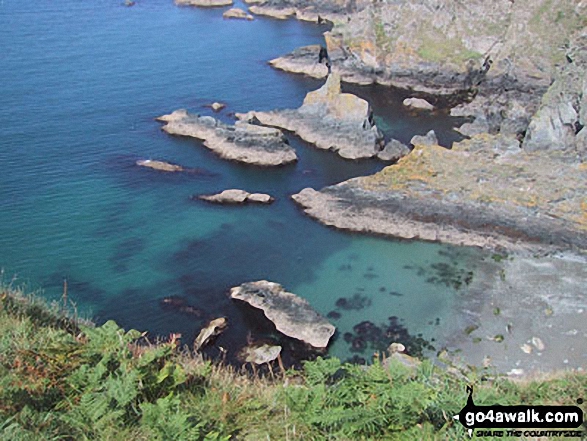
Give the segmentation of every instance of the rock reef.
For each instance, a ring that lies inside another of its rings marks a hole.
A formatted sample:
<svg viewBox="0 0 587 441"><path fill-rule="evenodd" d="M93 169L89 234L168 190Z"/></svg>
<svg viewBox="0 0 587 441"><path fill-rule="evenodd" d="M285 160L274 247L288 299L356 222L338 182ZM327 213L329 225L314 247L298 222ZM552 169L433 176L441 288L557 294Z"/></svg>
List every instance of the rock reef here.
<svg viewBox="0 0 587 441"><path fill-rule="evenodd" d="M287 130L294 132L303 139L319 148L334 151L344 158L351 159L359 159L377 157L383 148L383 136L374 124L370 107L368 102L354 95L346 93L341 93L340 76L336 74L331 74L324 85L320 88L307 94L301 107L294 110L277 110L269 112L259 112L253 111L246 114L236 115L241 119L247 121L258 121L262 124Z"/></svg>
<svg viewBox="0 0 587 441"><path fill-rule="evenodd" d="M200 199L209 202L221 204L241 204L248 203L271 204L274 200L274 198L267 194L259 193L251 193L238 189L229 189L223 191L220 193L212 195L202 195L197 197Z"/></svg>
<svg viewBox="0 0 587 441"><path fill-rule="evenodd" d="M160 171L169 172L180 172L186 170L182 166L173 164L163 161L147 159L145 160L140 160L136 161L136 165L143 167L149 168Z"/></svg>
<svg viewBox="0 0 587 441"><path fill-rule="evenodd" d="M287 140L280 130L242 122L238 122L233 126L222 123L213 117L192 115L183 109L179 109L168 115L160 116L158 120L167 123L162 129L169 134L193 137L204 141L204 145L224 159L260 166L278 166L295 162L298 158L293 148L287 144Z"/></svg>
<svg viewBox="0 0 587 441"><path fill-rule="evenodd" d="M254 307L262 310L267 318L275 324L277 330L288 336L302 341L317 349L322 349L327 347L330 340L335 331L335 327L313 309L307 301L292 293L287 292L282 286L276 283L267 281L258 281L243 284L230 290L231 298L245 302Z"/></svg>

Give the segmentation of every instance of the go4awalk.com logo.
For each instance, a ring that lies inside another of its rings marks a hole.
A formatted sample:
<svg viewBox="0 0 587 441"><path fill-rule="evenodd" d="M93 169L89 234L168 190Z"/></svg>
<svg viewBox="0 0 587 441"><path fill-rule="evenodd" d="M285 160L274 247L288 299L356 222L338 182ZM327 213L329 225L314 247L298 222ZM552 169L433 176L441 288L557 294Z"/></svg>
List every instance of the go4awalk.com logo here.
<svg viewBox="0 0 587 441"><path fill-rule="evenodd" d="M467 390L469 394L466 406L453 418L458 421L468 430L469 436L488 437L585 437L587 433L582 425L584 421L583 411L577 406L530 406L526 405L506 406L497 405L487 406L476 406L473 401L473 388L468 385ZM577 403L582 404L583 400L578 398Z"/></svg>

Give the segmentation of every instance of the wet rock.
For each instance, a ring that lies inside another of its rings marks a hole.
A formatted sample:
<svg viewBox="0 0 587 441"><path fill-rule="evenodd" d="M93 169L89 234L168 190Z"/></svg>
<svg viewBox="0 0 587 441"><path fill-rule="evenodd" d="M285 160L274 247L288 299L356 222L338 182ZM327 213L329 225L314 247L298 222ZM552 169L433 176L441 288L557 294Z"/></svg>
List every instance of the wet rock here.
<svg viewBox="0 0 587 441"><path fill-rule="evenodd" d="M438 140L434 131L430 130L425 136L417 135L413 137L412 138L410 142L412 145L417 146L427 146L438 145Z"/></svg>
<svg viewBox="0 0 587 441"><path fill-rule="evenodd" d="M194 343L194 349L196 352L200 351L202 347L209 343L213 338L217 336L224 331L227 326L227 322L226 318L218 318L209 322L207 326L201 330Z"/></svg>
<svg viewBox="0 0 587 441"><path fill-rule="evenodd" d="M368 297L357 294L352 295L354 296L348 298L344 297L338 299L335 304L338 307L344 310L360 310L371 305L372 301Z"/></svg>
<svg viewBox="0 0 587 441"><path fill-rule="evenodd" d="M426 110L430 110L430 111L434 109L434 106L427 101L423 99L417 98L411 97L413 98L408 98L404 99L403 104L404 106L416 109Z"/></svg>
<svg viewBox="0 0 587 441"><path fill-rule="evenodd" d="M191 115L184 109L179 109L168 115L162 116L156 119L167 124L161 128L169 134L193 137L204 141L204 145L225 159L261 166L277 166L291 163L296 161L297 157L293 148L288 145L285 137L281 131L277 129L259 126L237 121L233 126L222 123L213 117L205 116Z"/></svg>
<svg viewBox="0 0 587 441"><path fill-rule="evenodd" d="M243 349L241 353L241 357L245 362L252 363L258 365L269 363L277 359L281 352L282 347L277 345L272 345L265 344L258 346L248 346Z"/></svg>
<svg viewBox="0 0 587 441"><path fill-rule="evenodd" d="M267 194L255 193L250 193L243 190L235 189L230 189L222 191L221 193L211 195L202 195L197 198L209 202L221 204L241 204L249 202L264 204L269 204L273 202L274 198Z"/></svg>
<svg viewBox="0 0 587 441"><path fill-rule="evenodd" d="M264 281L245 283L230 290L231 298L243 301L256 308L262 309L267 318L275 324L277 330L288 336L302 341L315 348L326 348L336 328L313 309L306 300L284 290L280 284Z"/></svg>
<svg viewBox="0 0 587 441"><path fill-rule="evenodd" d="M226 104L218 102L215 102L210 105L213 111L217 112L226 107ZM226 12L228 12L232 10L232 9L228 11ZM223 15L224 17L224 14Z"/></svg>
<svg viewBox="0 0 587 441"><path fill-rule="evenodd" d="M176 5L186 6L209 7L214 7L229 6L233 4L233 0L175 0Z"/></svg>
<svg viewBox="0 0 587 441"><path fill-rule="evenodd" d="M319 148L334 151L344 158L351 159L371 158L376 156L382 151L383 136L374 124L370 107L368 102L354 95L341 92L339 75L331 74L324 85L320 88L307 94L302 106L296 110L279 110L268 112L252 112L236 116L246 121L257 120L262 124L285 129L294 132L303 139Z"/></svg>
<svg viewBox="0 0 587 441"><path fill-rule="evenodd" d="M231 8L223 13L223 17L226 18L239 19L254 20L254 17L250 14L249 14L245 11L239 8Z"/></svg>
<svg viewBox="0 0 587 441"><path fill-rule="evenodd" d="M160 171L169 172L179 172L184 171L184 168L181 166L162 161L148 159L144 160L140 160L136 161L136 165L149 168Z"/></svg>

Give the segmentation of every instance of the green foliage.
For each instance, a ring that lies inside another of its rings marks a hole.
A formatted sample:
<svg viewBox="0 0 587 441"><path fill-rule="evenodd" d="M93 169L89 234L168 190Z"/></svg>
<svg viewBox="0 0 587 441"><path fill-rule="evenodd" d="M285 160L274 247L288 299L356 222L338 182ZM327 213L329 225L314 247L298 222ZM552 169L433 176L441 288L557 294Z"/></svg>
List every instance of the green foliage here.
<svg viewBox="0 0 587 441"><path fill-rule="evenodd" d="M290 371L281 379L252 378L229 368L215 365L178 350L174 343L138 344L141 334L136 331L125 332L112 321L96 328L73 322L78 332L72 333L58 326L60 322L47 311L41 313L45 325L22 311L37 312L0 291L0 439L21 440L65 439L88 440L168 440L291 439L318 440L337 439L376 440L463 439L464 430L450 418L466 404L465 385L475 384L475 404L568 404L575 401L577 391L587 390L587 375L580 374L529 383L515 383L471 368L455 374L425 361L417 367L407 367L396 361L363 366L342 363L335 358L321 358L305 363L302 372Z"/></svg>

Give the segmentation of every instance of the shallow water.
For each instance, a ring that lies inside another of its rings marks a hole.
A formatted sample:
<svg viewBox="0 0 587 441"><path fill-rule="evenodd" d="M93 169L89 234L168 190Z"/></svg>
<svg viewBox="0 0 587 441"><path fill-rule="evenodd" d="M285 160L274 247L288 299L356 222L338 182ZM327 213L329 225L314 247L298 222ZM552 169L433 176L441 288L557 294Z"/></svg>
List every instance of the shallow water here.
<svg viewBox="0 0 587 441"><path fill-rule="evenodd" d="M340 309L339 332L331 352L344 357L354 355L342 336L364 319L380 324L395 315L411 334L432 337L445 323L455 300L455 287L430 280L430 265L437 261L454 262L460 268L475 265L470 256L445 256L447 248L432 244L400 242L352 235L331 230L303 216L288 197L305 187L318 188L381 169L382 165L374 161L350 162L291 138L301 160L295 165L267 171L223 161L193 140L166 136L152 118L179 108L210 114L205 105L218 100L228 104L219 117L229 121L231 112L299 107L307 91L320 86L320 82L272 70L265 61L302 45L322 42L323 28L290 20L285 22L259 18L252 22L222 20L222 9L204 10L177 7L167 0L139 1L135 7L125 8L117 1L40 3L26 0L0 3L0 103L0 167L0 265L9 279L14 274L31 288L42 288L46 298L59 298L67 278L69 296L81 312L101 322L113 318L122 326L148 330L154 335L181 332L188 343L207 320L224 314L232 325L218 342L233 352L253 329L253 338L272 333L252 311L226 298L228 288L250 280L267 279L281 283L289 290L305 297L323 314L336 310L336 300L359 293L366 298L361 309ZM448 116L441 114L428 118L403 111L389 96L365 87L359 93L374 102L376 116L387 133L405 140L434 128L447 143L454 139ZM216 207L189 199L194 194L218 192L229 187L271 193L278 201L270 207ZM204 171L199 174L162 174L133 166L140 157L162 159ZM202 310L200 317L160 306L162 298L179 295L186 303ZM369 358L369 347L359 355Z"/></svg>

